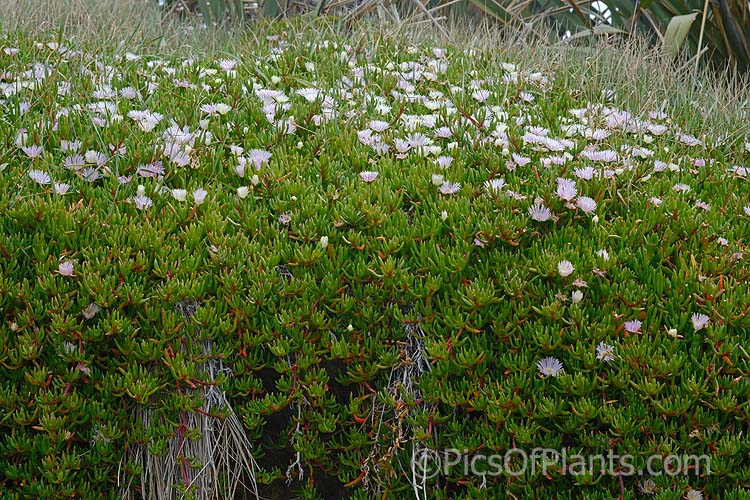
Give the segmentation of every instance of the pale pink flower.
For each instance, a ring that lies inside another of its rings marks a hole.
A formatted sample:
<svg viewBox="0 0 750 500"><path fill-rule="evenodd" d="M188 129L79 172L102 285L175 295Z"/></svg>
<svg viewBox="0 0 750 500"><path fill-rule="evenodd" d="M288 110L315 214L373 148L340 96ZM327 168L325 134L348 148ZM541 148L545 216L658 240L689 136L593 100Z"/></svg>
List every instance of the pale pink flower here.
<svg viewBox="0 0 750 500"><path fill-rule="evenodd" d="M444 169L448 168L451 164L453 160L453 158L448 156L441 156L435 159L435 161L439 167L439 168Z"/></svg>
<svg viewBox="0 0 750 500"><path fill-rule="evenodd" d="M313 102L316 101L320 93L319 89L313 88L303 88L295 91L296 94L301 96L309 102Z"/></svg>
<svg viewBox="0 0 750 500"><path fill-rule="evenodd" d="M699 491L691 488L686 494L685 499L688 500L703 500L704 497L702 493Z"/></svg>
<svg viewBox="0 0 750 500"><path fill-rule="evenodd" d="M485 181L484 185L488 191L501 192L503 188L504 188L506 184L503 178L498 178Z"/></svg>
<svg viewBox="0 0 750 500"><path fill-rule="evenodd" d="M58 271L60 275L70 277L74 276L74 265L73 261L69 260L64 261L59 263L58 267Z"/></svg>
<svg viewBox="0 0 750 500"><path fill-rule="evenodd" d="M511 157L517 166L522 167L530 163L531 159L528 157L520 155L516 153L512 153Z"/></svg>
<svg viewBox="0 0 750 500"><path fill-rule="evenodd" d="M390 125L389 122L378 120L371 120L368 125L369 129L375 132L382 132L387 129L388 129Z"/></svg>
<svg viewBox="0 0 750 500"><path fill-rule="evenodd" d="M557 359L553 357L546 357L536 362L537 368L541 375L545 377L558 377L564 370L562 363Z"/></svg>
<svg viewBox="0 0 750 500"><path fill-rule="evenodd" d="M709 205L701 200L700 199L695 202L695 207L703 209L705 211L710 211L710 205Z"/></svg>
<svg viewBox="0 0 750 500"><path fill-rule="evenodd" d="M200 188L193 191L193 198L196 205L200 205L204 202L207 195L207 191L201 188Z"/></svg>
<svg viewBox="0 0 750 500"><path fill-rule="evenodd" d="M248 158L251 163L255 166L257 172L260 170L263 164L267 164L271 157L272 157L272 153L264 150L258 149L252 149L248 151Z"/></svg>
<svg viewBox="0 0 750 500"><path fill-rule="evenodd" d="M30 146L25 146L21 148L28 157L33 159L39 157L43 152L43 147L36 145L32 145Z"/></svg>
<svg viewBox="0 0 750 500"><path fill-rule="evenodd" d="M557 184L557 188L556 192L558 197L566 201L571 201L577 194L576 182L569 179L561 178L556 179Z"/></svg>
<svg viewBox="0 0 750 500"><path fill-rule="evenodd" d="M595 172L595 168L588 166L590 167L580 168L575 170L574 175L580 179L589 180L593 179Z"/></svg>
<svg viewBox="0 0 750 500"><path fill-rule="evenodd" d="M605 362L609 362L614 360L614 346L609 345L601 341L596 348L597 359Z"/></svg>
<svg viewBox="0 0 750 500"><path fill-rule="evenodd" d="M40 170L32 169L28 173L29 178L31 178L35 182L41 185L46 185L51 183L51 179L50 175L46 172Z"/></svg>
<svg viewBox="0 0 750 500"><path fill-rule="evenodd" d="M453 183L446 181L438 188L441 193L447 195L451 195L457 193L461 187L461 183Z"/></svg>
<svg viewBox="0 0 750 500"><path fill-rule="evenodd" d="M626 331L630 333L637 333L641 330L642 322L638 320L632 320L624 323L623 326L625 330Z"/></svg>
<svg viewBox="0 0 750 500"><path fill-rule="evenodd" d="M702 145L702 141L691 135L682 133L684 134L679 134L678 137L679 141L686 145L691 146L697 146Z"/></svg>
<svg viewBox="0 0 750 500"><path fill-rule="evenodd" d="M581 196L576 199L576 204L582 211L586 213L590 213L594 212L597 206L596 201L589 197Z"/></svg>
<svg viewBox="0 0 750 500"><path fill-rule="evenodd" d="M153 204L152 200L148 197L144 195L138 195L133 197L133 201L135 204L136 208L140 210L144 210L150 208Z"/></svg>
<svg viewBox="0 0 750 500"><path fill-rule="evenodd" d="M100 309L98 305L94 303L90 303L87 307L82 310L82 315L87 319L91 319L98 313Z"/></svg>
<svg viewBox="0 0 750 500"><path fill-rule="evenodd" d="M692 313L691 320L692 324L695 331L698 331L706 327L710 321L710 319L706 314Z"/></svg>
<svg viewBox="0 0 750 500"><path fill-rule="evenodd" d="M532 219L536 221L541 222L547 221L551 219L552 215L551 211L545 206L542 203L536 202L533 206L529 207L528 212Z"/></svg>
<svg viewBox="0 0 750 500"><path fill-rule="evenodd" d="M363 171L359 173L359 174L363 182L369 183L373 182L378 177L379 173L375 171Z"/></svg>
<svg viewBox="0 0 750 500"><path fill-rule="evenodd" d="M489 90L484 89L481 89L477 90L472 93L472 97L476 100L480 102L484 102L485 101L489 98L491 94Z"/></svg>

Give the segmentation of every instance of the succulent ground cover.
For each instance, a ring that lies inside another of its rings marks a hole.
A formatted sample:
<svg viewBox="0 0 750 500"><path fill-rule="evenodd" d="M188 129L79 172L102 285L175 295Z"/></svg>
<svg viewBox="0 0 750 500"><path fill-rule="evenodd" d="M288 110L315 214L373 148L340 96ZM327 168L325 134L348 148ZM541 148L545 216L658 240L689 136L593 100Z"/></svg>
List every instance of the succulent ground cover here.
<svg viewBox="0 0 750 500"><path fill-rule="evenodd" d="M650 109L630 109L618 90L573 82L565 72L545 72L508 53L423 44L407 45L376 37L357 43L341 38L269 36L241 55L165 57L123 50L91 54L66 42L5 36L0 43L0 314L0 488L8 498L186 496L204 498L218 486L284 497L294 493L306 498L749 498L750 292L747 284L750 230L749 144L740 130L718 131L673 111L669 103ZM468 474L460 469L420 475L412 459L457 450L471 457L538 448L631 456L636 471L652 456L706 455L711 467L649 476L547 463L546 473L523 471L517 454L502 474Z"/></svg>

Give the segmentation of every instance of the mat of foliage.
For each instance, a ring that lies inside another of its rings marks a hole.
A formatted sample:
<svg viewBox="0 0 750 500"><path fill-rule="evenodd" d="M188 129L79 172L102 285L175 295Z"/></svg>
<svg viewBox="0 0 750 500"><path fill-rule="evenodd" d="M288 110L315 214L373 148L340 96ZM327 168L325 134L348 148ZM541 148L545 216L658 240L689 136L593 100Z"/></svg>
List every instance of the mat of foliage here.
<svg viewBox="0 0 750 500"><path fill-rule="evenodd" d="M144 53L93 54L66 48L64 41L9 39L0 42L0 314L0 489L4 498L110 498L139 491L149 460L173 455L176 489L200 497L189 481L204 464L172 443L200 442L204 437L188 415L221 421L234 411L257 467L252 473L266 496L299 494L307 498L637 498L750 498L750 296L747 264L750 229L749 143L735 132L711 133L698 119L684 123L670 119L669 109L626 110L616 92L575 88L564 74L546 74L504 55L422 46L289 40L280 35L239 56L163 60ZM412 454L451 449L486 455L539 447L589 454L632 454L637 470L653 455L708 455L711 471L641 477L590 470L576 475L554 463L545 474L464 475L461 470L426 478L413 473ZM206 411L207 393L225 403Z"/></svg>

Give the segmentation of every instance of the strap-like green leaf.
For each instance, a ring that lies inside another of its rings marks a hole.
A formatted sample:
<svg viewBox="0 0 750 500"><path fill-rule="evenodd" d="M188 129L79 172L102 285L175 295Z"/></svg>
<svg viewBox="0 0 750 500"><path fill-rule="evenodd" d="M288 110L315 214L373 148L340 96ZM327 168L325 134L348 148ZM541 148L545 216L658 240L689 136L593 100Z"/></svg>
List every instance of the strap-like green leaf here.
<svg viewBox="0 0 750 500"><path fill-rule="evenodd" d="M691 14L676 16L671 19L664 35L663 49L663 53L672 58L676 57L689 32L691 26L699 13L693 13Z"/></svg>

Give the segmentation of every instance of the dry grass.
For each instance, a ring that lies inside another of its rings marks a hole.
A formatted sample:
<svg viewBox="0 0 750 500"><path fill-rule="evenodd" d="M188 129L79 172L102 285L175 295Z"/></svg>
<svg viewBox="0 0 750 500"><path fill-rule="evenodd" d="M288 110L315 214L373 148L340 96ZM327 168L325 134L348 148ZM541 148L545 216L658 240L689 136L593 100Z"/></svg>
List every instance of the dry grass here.
<svg viewBox="0 0 750 500"><path fill-rule="evenodd" d="M601 36L577 41L575 45L549 41L557 38L539 27L509 32L490 25L456 21L447 24L448 36L436 30L422 19L402 27L381 26L381 30L395 40L406 38L413 44L426 43L436 46L460 48L481 52L480 59L491 63L512 62L530 70L566 78L571 88L586 89L594 95L609 89L618 95L618 103L635 112L661 109L688 123L698 124L718 134L726 132L738 135L747 135L750 124L750 80L746 77L739 79L705 70L696 71L690 60L676 63L666 59L659 48L651 45L644 39Z"/></svg>
<svg viewBox="0 0 750 500"><path fill-rule="evenodd" d="M0 28L7 32L20 32L27 36L46 41L55 37L65 38L67 43L78 44L81 48L112 53L124 49L135 51L139 49L161 53L183 53L217 51L231 44L235 37L232 33L203 30L199 24L190 20L180 20L163 12L154 0L0 0Z"/></svg>

